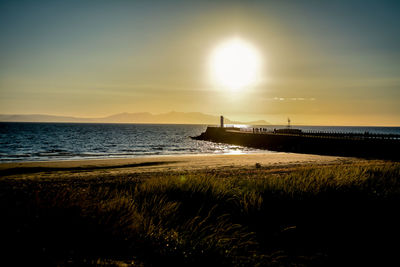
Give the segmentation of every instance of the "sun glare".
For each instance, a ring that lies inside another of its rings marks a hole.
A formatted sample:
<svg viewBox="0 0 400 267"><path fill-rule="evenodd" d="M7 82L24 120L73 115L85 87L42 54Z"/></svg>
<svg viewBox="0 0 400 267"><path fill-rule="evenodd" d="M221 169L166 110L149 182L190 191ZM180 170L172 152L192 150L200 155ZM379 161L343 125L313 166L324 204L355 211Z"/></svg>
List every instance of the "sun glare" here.
<svg viewBox="0 0 400 267"><path fill-rule="evenodd" d="M245 87L254 86L259 80L261 62L261 58L257 50L249 43L239 38L235 38L224 42L215 48L211 56L211 60L210 64L212 80L217 86L227 88L233 90L237 90Z"/></svg>

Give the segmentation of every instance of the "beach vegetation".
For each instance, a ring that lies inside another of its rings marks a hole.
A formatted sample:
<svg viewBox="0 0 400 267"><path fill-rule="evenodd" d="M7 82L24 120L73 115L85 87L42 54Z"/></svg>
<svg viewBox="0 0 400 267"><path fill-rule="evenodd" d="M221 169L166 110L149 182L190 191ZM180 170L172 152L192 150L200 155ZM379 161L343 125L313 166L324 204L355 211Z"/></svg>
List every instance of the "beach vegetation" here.
<svg viewBox="0 0 400 267"><path fill-rule="evenodd" d="M392 162L373 162L338 164L325 166L309 165L301 166L288 170L263 167L235 170L224 169L143 174L134 174L116 178L103 176L85 179L66 179L59 177L42 179L2 178L0 184L1 228L3 260L32 264L37 262L53 265L79 265L186 266L325 266L378 261L384 266L385 261L395 260L396 247L389 244L390 240L396 241L399 236L398 206L400 198L400 164Z"/></svg>

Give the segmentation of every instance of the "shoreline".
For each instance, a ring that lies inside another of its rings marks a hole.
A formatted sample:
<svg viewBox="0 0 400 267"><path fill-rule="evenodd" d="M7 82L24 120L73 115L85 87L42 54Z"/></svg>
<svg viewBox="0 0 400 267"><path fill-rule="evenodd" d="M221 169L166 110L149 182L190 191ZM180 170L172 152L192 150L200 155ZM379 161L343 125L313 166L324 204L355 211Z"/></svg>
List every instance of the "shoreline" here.
<svg viewBox="0 0 400 267"><path fill-rule="evenodd" d="M231 152L227 153L190 153L186 154L182 153L182 154L178 153L174 154L160 154L138 155L134 155L130 156L130 155L118 157L87 157L65 158L59 157L61 158L55 158L47 160L42 159L34 160L12 160L6 161L8 160L1 161L0 159L0 164L27 163L36 163L53 162L57 162L72 161L70 162L79 161L106 160L138 159L147 158L180 157L203 156L207 156L222 155L220 156L229 155L241 155L258 154L281 153L276 151L261 149L254 148L254 150L238 151L235 150ZM250 148L244 147L242 147L248 149Z"/></svg>
<svg viewBox="0 0 400 267"><path fill-rule="evenodd" d="M341 162L352 162L359 159L333 156L327 156L308 154L303 154L280 152L274 153L232 154L181 155L140 157L132 158L104 159L67 160L57 161L44 161L22 162L0 163L0 177L24 177L22 178L34 177L39 178L57 175L79 177L98 175L123 175L132 173L155 172L186 171L227 168L231 169L244 168L254 168L256 164L263 166L291 166L307 164L329 164Z"/></svg>

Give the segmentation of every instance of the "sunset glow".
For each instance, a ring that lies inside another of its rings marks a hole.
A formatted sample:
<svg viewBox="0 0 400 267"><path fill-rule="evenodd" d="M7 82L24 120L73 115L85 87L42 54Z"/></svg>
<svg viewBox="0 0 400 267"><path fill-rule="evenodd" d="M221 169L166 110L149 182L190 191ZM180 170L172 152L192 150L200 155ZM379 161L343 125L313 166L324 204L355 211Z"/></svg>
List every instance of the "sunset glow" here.
<svg viewBox="0 0 400 267"><path fill-rule="evenodd" d="M211 57L211 72L213 80L217 86L219 86L233 90L237 90L249 86L255 85L259 80L261 60L260 56L254 47L250 44L238 38L234 38L223 43L214 50Z"/></svg>
<svg viewBox="0 0 400 267"><path fill-rule="evenodd" d="M122 113L142 113L163 114L171 112L198 112L215 116L223 115L237 121L264 120L271 124L284 124L289 116L295 125L400 126L400 51L399 47L400 25L398 18L400 1L372 1L367 4L360 0L336 1L235 1L123 1L22 1L3 0L0 5L0 30L2 37L0 44L0 115L31 114L100 118ZM189 123L202 123L197 118ZM182 122L178 117L175 122Z"/></svg>

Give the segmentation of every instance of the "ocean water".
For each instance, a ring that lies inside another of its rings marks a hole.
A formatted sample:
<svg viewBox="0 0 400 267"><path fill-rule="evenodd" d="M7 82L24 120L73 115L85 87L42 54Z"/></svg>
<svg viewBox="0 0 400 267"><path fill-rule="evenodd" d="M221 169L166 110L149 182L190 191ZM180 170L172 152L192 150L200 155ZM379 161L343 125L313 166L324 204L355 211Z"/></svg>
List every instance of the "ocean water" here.
<svg viewBox="0 0 400 267"><path fill-rule="evenodd" d="M206 130L207 126L197 125L159 125L137 124L101 124L67 123L0 123L0 162L67 160L112 158L123 158L149 156L188 154L235 154L260 152L260 150L232 145L193 140L189 136L197 136Z"/></svg>
<svg viewBox="0 0 400 267"><path fill-rule="evenodd" d="M0 123L0 162L27 161L69 160L88 159L115 158L123 158L149 156L188 154L236 154L266 152L267 151L233 145L221 144L204 141L191 140L190 136L197 136L206 130L206 125L160 125L138 124L95 124L73 123ZM339 132L358 132L362 133L366 131L373 133L400 134L400 127L333 127L311 126L296 127L305 130ZM285 127L272 125L264 128L272 129Z"/></svg>

